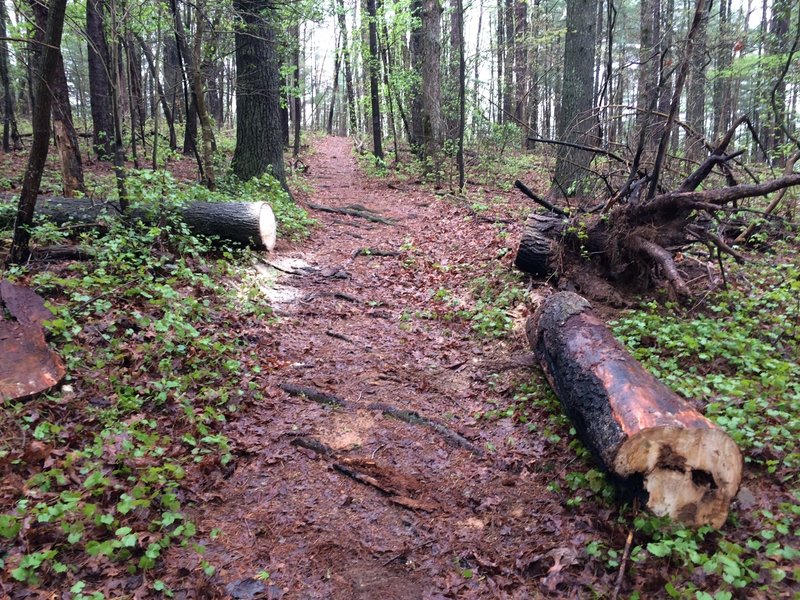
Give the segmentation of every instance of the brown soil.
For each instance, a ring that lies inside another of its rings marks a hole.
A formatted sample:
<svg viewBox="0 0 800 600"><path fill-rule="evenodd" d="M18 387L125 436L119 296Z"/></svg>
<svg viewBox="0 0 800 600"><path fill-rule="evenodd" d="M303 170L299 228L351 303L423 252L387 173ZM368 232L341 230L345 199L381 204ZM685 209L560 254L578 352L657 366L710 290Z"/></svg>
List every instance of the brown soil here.
<svg viewBox="0 0 800 600"><path fill-rule="evenodd" d="M509 266L513 253L503 251L510 243L489 220L478 220L464 207L424 192L366 178L359 172L347 138L325 138L307 160L313 202L333 207L358 204L396 221L392 226L343 215L314 212L321 224L306 243L280 245L267 261L303 275L280 273L274 304L280 323L254 324L253 332L263 358L265 401L245 407L228 429L237 458L234 474L198 485L195 519L207 541L205 559L219 567L215 576L220 589L267 570L268 597L393 599L420 598L517 598L574 596L585 582L601 593L610 587L607 573L582 573L582 551L593 529L608 532L607 515L587 517L564 506L566 498L545 488L569 466L566 443L550 444L540 429L506 419L475 419L476 414L511 404L512 385L540 377L524 358L527 350L521 331L500 342L478 338L464 318L408 318L416 312L444 306L431 299L438 288L447 287L454 298L469 298L472 279ZM463 436L483 452L478 455L424 424L405 422L368 406L377 402L421 414ZM347 406L336 408L283 392L279 384L307 385L345 400ZM173 550L170 561L190 596L194 590L185 551ZM401 252L399 256L353 255L363 247ZM309 449L315 441L326 445L335 455ZM521 306L514 316L521 323L526 311Z"/></svg>

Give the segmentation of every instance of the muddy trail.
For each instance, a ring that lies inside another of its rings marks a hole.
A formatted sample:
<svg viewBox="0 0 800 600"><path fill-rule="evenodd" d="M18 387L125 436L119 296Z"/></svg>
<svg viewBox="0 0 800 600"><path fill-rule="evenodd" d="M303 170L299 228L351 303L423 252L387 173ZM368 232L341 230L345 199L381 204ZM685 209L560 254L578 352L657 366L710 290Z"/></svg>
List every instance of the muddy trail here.
<svg viewBox="0 0 800 600"><path fill-rule="evenodd" d="M329 207L356 206L363 214L384 217L389 223L343 214L313 211L320 224L308 241L294 245L283 243L259 267L265 279L278 276L275 285L265 286L279 323L254 323L247 337L262 357L264 401L245 406L227 429L236 457L234 472L211 472L197 491L196 523L208 540L205 558L218 567L215 577L225 594L241 598L261 589L262 597L367 599L567 597L614 587L605 573L587 573L580 555L593 530L611 536L613 514L589 516L566 507L567 495L546 489L569 467L575 453L546 434L546 409L540 409L542 423L479 416L511 405L518 384L541 378L531 363L520 330L500 340L478 336L466 318L450 318L460 300L469 298L477 278L510 266L512 239L488 219L480 220L465 206L416 189L367 178L359 171L347 138L322 139L308 160L312 202ZM250 579L265 571L270 574L263 584ZM187 575L186 554L175 559ZM520 324L526 315L521 303L515 317Z"/></svg>

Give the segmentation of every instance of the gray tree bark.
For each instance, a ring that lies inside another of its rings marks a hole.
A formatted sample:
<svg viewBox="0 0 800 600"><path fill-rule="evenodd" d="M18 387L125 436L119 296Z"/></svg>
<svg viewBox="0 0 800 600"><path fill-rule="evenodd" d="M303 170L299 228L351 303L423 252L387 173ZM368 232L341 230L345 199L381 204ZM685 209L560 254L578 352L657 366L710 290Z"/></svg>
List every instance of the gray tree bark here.
<svg viewBox="0 0 800 600"><path fill-rule="evenodd" d="M561 140L590 146L594 145L590 137L594 124L592 116L593 102L592 93L594 78L593 67L596 48L596 24L594 2L587 0L568 0L567 5L567 29L564 47L564 72L560 107L557 125L558 136ZM592 158L592 153L560 145L558 153L553 186L549 195L557 197L563 195L569 196L581 192L580 187Z"/></svg>
<svg viewBox="0 0 800 600"><path fill-rule="evenodd" d="M256 0L235 0L234 7L245 25L235 33L235 49L237 73L236 99L238 108L236 145L232 163L233 171L240 179L245 180L261 175L271 169L272 174L286 187L283 153L283 139L280 114L280 77L276 35L274 24L275 16L274 9L266 8Z"/></svg>

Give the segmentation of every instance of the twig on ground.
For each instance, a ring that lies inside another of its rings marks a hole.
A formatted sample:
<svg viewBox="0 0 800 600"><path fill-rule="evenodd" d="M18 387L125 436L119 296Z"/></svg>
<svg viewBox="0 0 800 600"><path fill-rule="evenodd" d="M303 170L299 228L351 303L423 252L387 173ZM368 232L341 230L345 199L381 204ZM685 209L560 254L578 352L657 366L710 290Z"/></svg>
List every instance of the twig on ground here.
<svg viewBox="0 0 800 600"><path fill-rule="evenodd" d="M634 531L632 527L629 531L620 564L620 566L611 600L617 600L619 595L627 563L630 553Z"/></svg>
<svg viewBox="0 0 800 600"><path fill-rule="evenodd" d="M290 395L295 396L300 396L305 397L320 404L337 407L345 407L349 405L345 400L335 395L327 393L312 387L286 383L282 383L277 386Z"/></svg>
<svg viewBox="0 0 800 600"><path fill-rule="evenodd" d="M326 330L326 334L327 336L342 340L349 343L354 344L355 342L348 337L343 334L336 332L332 330Z"/></svg>

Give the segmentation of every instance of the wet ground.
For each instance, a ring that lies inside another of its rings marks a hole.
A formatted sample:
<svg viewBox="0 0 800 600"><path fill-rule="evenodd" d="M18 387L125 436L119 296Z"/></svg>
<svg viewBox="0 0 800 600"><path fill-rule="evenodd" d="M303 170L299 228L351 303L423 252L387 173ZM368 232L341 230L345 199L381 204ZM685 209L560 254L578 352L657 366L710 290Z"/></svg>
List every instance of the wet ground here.
<svg viewBox="0 0 800 600"><path fill-rule="evenodd" d="M330 207L358 206L392 220L392 225L341 214L313 211L320 224L309 240L297 245L283 244L258 267L280 322L253 325L250 333L263 359L265 401L246 407L228 431L238 460L230 477L211 477L200 485L196 518L200 532L210 536L205 558L218 566L217 578L232 596L247 597L256 589L263 597L364 599L568 597L575 594L590 517L569 512L562 497L546 490L572 457L564 445L548 443L540 425L478 416L510 403L516 385L540 376L531 365L520 329L500 341L478 337L467 320L431 313L431 308L468 299L476 277L510 267L509 239L491 219L478 220L459 202L361 175L347 138L325 138L308 160L312 202ZM510 315L521 325L527 310L521 305ZM591 583L604 587L604 575L593 574ZM313 388L306 396L281 389ZM335 396L312 399L313 391Z"/></svg>

